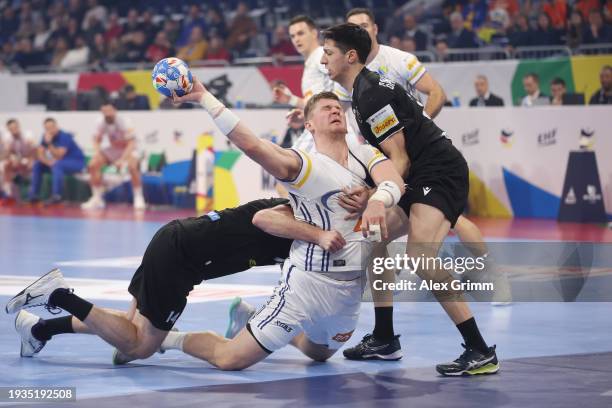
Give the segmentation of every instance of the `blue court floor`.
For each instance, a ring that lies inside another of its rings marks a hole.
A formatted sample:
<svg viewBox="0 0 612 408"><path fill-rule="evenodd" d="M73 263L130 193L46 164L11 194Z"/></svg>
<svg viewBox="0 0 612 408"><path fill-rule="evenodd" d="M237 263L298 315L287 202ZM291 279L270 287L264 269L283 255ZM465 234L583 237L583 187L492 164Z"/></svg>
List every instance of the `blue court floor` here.
<svg viewBox="0 0 612 408"><path fill-rule="evenodd" d="M460 334L436 302L397 303L395 307L395 329L400 335L405 358L398 362L349 362L339 353L326 363L313 363L291 347L280 350L261 363L241 372L222 372L205 363L173 351L117 368L111 364L112 347L92 335L61 335L54 337L35 358L19 358L19 339L13 328L13 317L0 312L0 386L76 386L77 403L52 404L56 406L113 407L117 406L230 407L366 406L413 407L612 407L612 302L543 303L523 302L504 307L493 307L487 303L473 303L472 308L487 342L496 345L502 368L498 375L474 378L442 378L435 373L434 364L455 359L462 352ZM0 303L3 309L6 301L32 279L58 266L80 295L101 306L125 310L129 302L127 284L146 246L162 222L17 216L0 216ZM253 304L260 304L277 281L279 269L266 266L198 286L177 325L182 331L203 330L226 331L228 307L234 295L240 294ZM348 344L353 344L373 327L373 305L364 302L358 327ZM33 309L43 317L50 316L42 309Z"/></svg>

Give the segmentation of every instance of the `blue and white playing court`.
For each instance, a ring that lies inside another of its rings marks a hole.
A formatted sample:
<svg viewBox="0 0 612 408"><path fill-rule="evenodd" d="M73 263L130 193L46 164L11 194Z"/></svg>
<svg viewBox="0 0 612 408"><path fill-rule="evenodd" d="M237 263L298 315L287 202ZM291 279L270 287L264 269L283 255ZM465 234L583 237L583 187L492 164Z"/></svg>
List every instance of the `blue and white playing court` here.
<svg viewBox="0 0 612 408"><path fill-rule="evenodd" d="M394 316L396 332L400 335L405 358L398 362L354 362L345 360L340 351L326 363L313 363L291 346L276 352L266 360L241 372L223 372L203 362L174 351L120 367L111 364L112 347L96 337L85 335L60 335L53 338L39 354L32 358L19 358L19 338L13 328L13 317L2 313L0 319L0 386L76 386L78 406L106 407L117 406L247 406L251 407L322 406L370 406L376 402L388 406L440 407L489 407L494 406L523 407L612 407L612 309L610 303L516 303L508 307L493 307L487 303L473 303L472 307L482 332L488 341L496 344L502 368L498 375L473 378L442 378L435 371L434 364L454 359L461 353L459 333L436 302L396 303ZM128 307L127 285L150 238L164 222L0 215L1 244L0 300L2 304L36 277L58 265L79 295L101 306L124 310ZM183 331L208 330L224 333L230 301L238 294L254 304L262 303L280 276L278 267L262 267L200 285L190 297L190 303L176 325ZM358 328L348 344L355 344L373 325L373 306L364 302ZM483 228L483 232L493 231L491 238L533 238L528 229L514 228L506 235L495 235L494 228ZM43 308L30 310L48 318ZM609 271L602 284L610 285ZM597 227L581 226L584 230ZM74 403L63 404L74 408Z"/></svg>

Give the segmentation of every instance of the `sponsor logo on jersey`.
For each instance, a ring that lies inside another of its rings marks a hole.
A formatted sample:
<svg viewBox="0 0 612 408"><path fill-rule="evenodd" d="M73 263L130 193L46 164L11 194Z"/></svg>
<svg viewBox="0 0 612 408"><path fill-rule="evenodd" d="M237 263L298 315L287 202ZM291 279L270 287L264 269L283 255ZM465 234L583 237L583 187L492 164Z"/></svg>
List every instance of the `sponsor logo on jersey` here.
<svg viewBox="0 0 612 408"><path fill-rule="evenodd" d="M353 329L352 331L345 333L338 333L334 336L332 338L334 341L343 343L349 340L351 337L354 331Z"/></svg>
<svg viewBox="0 0 612 408"><path fill-rule="evenodd" d="M293 330L293 328L291 327L286 323L276 320L274 324L279 327L286 331L287 333L291 333Z"/></svg>
<svg viewBox="0 0 612 408"><path fill-rule="evenodd" d="M346 261L342 259L337 259L333 261L333 266L335 267L339 267L346 266Z"/></svg>
<svg viewBox="0 0 612 408"><path fill-rule="evenodd" d="M392 128L399 123L399 121L393 109L390 105L386 105L381 109L370 117L367 122L370 126L373 133L375 137L379 137L385 134L388 130Z"/></svg>

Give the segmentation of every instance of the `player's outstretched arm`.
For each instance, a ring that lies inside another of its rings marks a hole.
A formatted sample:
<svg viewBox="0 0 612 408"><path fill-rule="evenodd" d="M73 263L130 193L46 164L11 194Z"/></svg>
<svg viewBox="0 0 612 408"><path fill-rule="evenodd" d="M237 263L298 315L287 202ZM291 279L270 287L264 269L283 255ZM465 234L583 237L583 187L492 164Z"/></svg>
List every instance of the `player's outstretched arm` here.
<svg viewBox="0 0 612 408"><path fill-rule="evenodd" d="M301 168L301 160L296 154L289 150L280 147L269 141L258 138L232 111L227 108L205 88L203 84L194 78L192 91L184 96L180 97L173 95L174 102L190 102L199 103L210 114L218 128L241 150L248 156L255 161L276 178L281 179L289 179L297 177Z"/></svg>
<svg viewBox="0 0 612 408"><path fill-rule="evenodd" d="M273 208L261 210L256 213L252 221L254 225L269 234L283 238L305 241L315 244L327 251L333 253L343 248L347 243L338 231L326 231L302 221L296 220L291 209L288 205L281 205Z"/></svg>

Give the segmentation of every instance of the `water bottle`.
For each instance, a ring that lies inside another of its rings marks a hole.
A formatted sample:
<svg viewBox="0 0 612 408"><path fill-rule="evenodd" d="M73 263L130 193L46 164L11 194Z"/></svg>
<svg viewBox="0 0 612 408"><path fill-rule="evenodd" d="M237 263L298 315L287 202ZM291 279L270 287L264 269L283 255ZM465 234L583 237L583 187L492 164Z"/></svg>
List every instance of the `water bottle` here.
<svg viewBox="0 0 612 408"><path fill-rule="evenodd" d="M459 92L455 92L453 93L452 102L452 106L455 107L459 107L460 105L460 96Z"/></svg>

